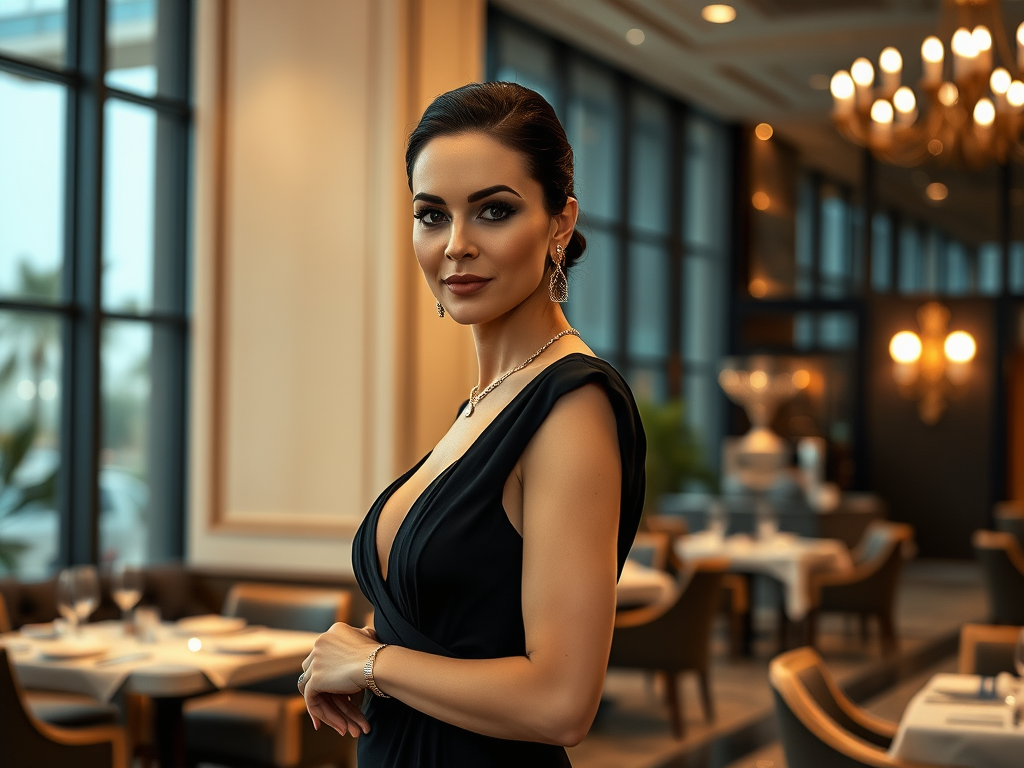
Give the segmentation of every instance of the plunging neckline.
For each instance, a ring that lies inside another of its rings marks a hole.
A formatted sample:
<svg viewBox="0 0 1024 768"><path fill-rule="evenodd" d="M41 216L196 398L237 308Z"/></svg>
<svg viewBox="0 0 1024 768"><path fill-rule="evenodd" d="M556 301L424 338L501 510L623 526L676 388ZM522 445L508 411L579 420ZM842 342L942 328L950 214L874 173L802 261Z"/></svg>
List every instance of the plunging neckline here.
<svg viewBox="0 0 1024 768"><path fill-rule="evenodd" d="M517 401L529 388L550 370L566 359L576 356L601 360L593 355L589 355L579 352L573 352L553 361L534 376L494 417L458 458L452 461L426 485L413 501L399 525L388 549L388 575L383 574L378 543L378 529L379 519L385 506L395 493L409 481L432 454L433 450L428 453L388 489L380 500L372 524L372 538L377 574L386 586L391 573L395 546L407 523L419 504L438 483L449 475L488 433L495 424ZM462 418L462 408L458 415Z"/></svg>

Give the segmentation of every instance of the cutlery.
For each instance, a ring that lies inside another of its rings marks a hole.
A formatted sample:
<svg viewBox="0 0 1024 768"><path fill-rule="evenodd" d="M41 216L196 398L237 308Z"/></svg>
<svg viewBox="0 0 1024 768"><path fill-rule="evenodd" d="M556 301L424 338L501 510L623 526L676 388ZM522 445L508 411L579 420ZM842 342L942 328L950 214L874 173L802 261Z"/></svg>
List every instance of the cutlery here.
<svg viewBox="0 0 1024 768"><path fill-rule="evenodd" d="M137 652L114 657L102 659L94 663L98 666L112 665L130 661L140 660L148 658L152 656L152 654L148 652Z"/></svg>
<svg viewBox="0 0 1024 768"><path fill-rule="evenodd" d="M1002 719L989 719L951 716L946 718L946 723L952 725L985 726L989 726L1001 728L1006 724Z"/></svg>

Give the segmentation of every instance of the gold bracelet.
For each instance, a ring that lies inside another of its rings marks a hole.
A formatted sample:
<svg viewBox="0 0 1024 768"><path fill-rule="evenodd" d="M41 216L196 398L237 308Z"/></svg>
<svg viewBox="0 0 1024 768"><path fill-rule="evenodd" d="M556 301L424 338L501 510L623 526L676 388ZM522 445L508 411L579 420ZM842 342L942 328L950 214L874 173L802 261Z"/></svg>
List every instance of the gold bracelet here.
<svg viewBox="0 0 1024 768"><path fill-rule="evenodd" d="M375 695L381 698L390 698L392 697L382 692L377 686L374 680L373 673L373 665L376 657L379 651L389 645L385 643L380 645L371 652L364 666L364 677L367 684L367 688Z"/></svg>

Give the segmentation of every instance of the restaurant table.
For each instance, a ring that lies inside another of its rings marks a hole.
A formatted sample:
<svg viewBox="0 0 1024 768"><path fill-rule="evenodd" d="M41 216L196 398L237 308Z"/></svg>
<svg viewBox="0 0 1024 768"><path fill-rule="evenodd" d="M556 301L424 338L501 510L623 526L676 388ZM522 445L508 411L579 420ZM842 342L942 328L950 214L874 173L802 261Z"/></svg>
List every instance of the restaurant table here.
<svg viewBox="0 0 1024 768"><path fill-rule="evenodd" d="M81 633L81 641L105 646L104 653L80 659L53 659L42 655L47 642L15 632L1 636L22 687L82 693L107 702L121 692L148 696L154 700L156 746L161 766L185 766L182 708L185 699L218 689L241 686L301 671L301 664L319 635L315 633L249 627L231 634L189 636L178 631L174 624L164 624L156 629L154 642L144 643L124 634L122 622L86 624ZM78 636L72 635L64 640L73 640Z"/></svg>
<svg viewBox="0 0 1024 768"><path fill-rule="evenodd" d="M899 723L897 732L889 750L890 755L904 760L951 766L968 766L972 768L1019 768L1024 762L1024 724L1014 725L1012 709L1000 698L983 699L969 691L979 692L982 678L975 675L938 674L910 701Z"/></svg>
<svg viewBox="0 0 1024 768"><path fill-rule="evenodd" d="M676 580L667 572L644 565L627 558L624 563L616 591L617 605L619 609L650 605L665 601L673 594L676 587Z"/></svg>

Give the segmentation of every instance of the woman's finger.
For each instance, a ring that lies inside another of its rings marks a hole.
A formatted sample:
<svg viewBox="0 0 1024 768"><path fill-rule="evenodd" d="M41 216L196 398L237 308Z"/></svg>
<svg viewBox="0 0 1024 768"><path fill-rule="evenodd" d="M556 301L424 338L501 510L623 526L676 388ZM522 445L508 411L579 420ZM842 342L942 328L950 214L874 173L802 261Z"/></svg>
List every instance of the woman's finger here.
<svg viewBox="0 0 1024 768"><path fill-rule="evenodd" d="M341 697L331 695L321 696L321 703L323 708L329 710L348 725L348 730L349 734L355 737L368 731L368 724L358 722L364 719L360 716L358 720L352 713L351 705L349 704L347 710L345 706L348 702Z"/></svg>
<svg viewBox="0 0 1024 768"><path fill-rule="evenodd" d="M312 662L313 652L309 652L311 653L303 660L302 665L302 670L305 671L309 666Z"/></svg>
<svg viewBox="0 0 1024 768"><path fill-rule="evenodd" d="M352 701L350 696L346 695L330 695L326 697L331 706L335 707L344 716L349 720L356 724L363 733L369 732L369 724L362 712Z"/></svg>
<svg viewBox="0 0 1024 768"><path fill-rule="evenodd" d="M331 704L328 698L322 695L317 697L313 703L314 710L317 716L342 735L356 735L360 730L356 724L351 722Z"/></svg>

